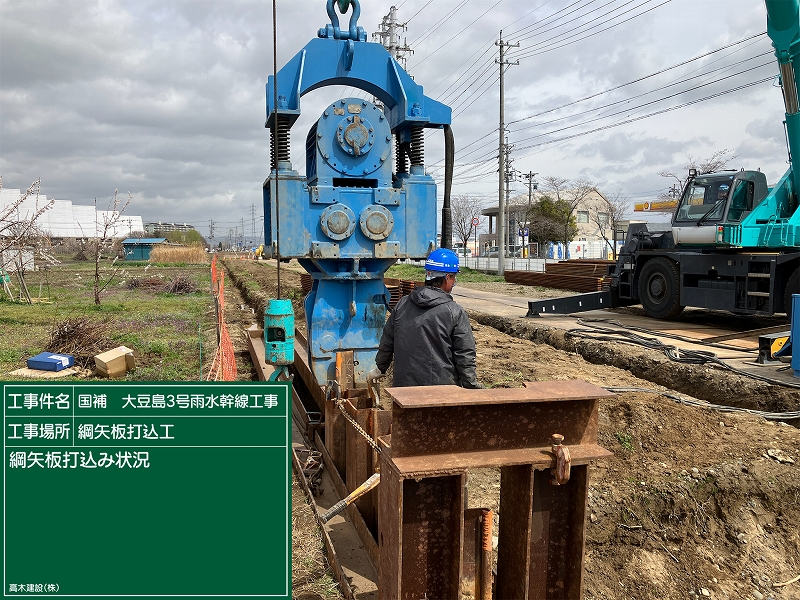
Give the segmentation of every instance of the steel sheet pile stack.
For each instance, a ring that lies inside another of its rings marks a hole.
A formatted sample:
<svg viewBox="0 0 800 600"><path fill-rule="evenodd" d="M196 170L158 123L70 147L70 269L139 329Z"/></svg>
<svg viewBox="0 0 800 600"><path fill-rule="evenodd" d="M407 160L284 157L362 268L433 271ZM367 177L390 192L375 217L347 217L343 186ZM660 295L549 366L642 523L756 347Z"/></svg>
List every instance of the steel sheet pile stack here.
<svg viewBox="0 0 800 600"><path fill-rule="evenodd" d="M546 264L544 273L527 271L505 271L505 278L506 282L582 292L599 291L609 286L611 281L608 272L615 263L610 260L576 259Z"/></svg>
<svg viewBox="0 0 800 600"><path fill-rule="evenodd" d="M301 282L301 286L303 294L306 295L311 291L313 281L311 275L305 272L300 274Z"/></svg>
<svg viewBox="0 0 800 600"><path fill-rule="evenodd" d="M390 302L389 304L390 310L393 310L397 303L403 295L401 284L401 280L393 278L384 278L384 283L389 291L390 293Z"/></svg>

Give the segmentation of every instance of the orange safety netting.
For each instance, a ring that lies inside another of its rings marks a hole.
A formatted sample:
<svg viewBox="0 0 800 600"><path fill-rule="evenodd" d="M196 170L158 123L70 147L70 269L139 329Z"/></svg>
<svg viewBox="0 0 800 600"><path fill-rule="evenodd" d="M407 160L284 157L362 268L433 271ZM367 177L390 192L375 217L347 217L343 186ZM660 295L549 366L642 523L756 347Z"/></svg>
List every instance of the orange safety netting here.
<svg viewBox="0 0 800 600"><path fill-rule="evenodd" d="M206 380L223 381L235 381L237 372L234 350L224 318L225 303L224 298L224 271L218 271L216 265L216 256L213 257L211 270L212 274L212 290L217 316L218 345Z"/></svg>

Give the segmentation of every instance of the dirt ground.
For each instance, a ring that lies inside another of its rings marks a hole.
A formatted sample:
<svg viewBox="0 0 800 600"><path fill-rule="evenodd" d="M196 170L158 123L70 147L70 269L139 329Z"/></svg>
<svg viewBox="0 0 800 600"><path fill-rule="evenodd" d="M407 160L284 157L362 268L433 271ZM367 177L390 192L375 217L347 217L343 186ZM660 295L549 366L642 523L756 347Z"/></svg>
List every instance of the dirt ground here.
<svg viewBox="0 0 800 600"><path fill-rule="evenodd" d="M800 599L800 582L774 588L800 574L800 430L788 424L737 413L723 413L680 404L655 393L628 392L600 402L600 443L615 455L590 467L589 521L587 525L584 584L586 599L674 600L691 598ZM737 377L705 366L653 378L648 370L665 368L657 357L627 346L627 369L608 365L618 348L595 348L594 353L579 352L552 334L536 334L519 324L482 318L472 321L477 347L478 378L487 386L520 387L524 381L581 379L601 386L698 391L696 380L706 378L703 394L715 396L720 403L737 404L737 393L747 398L744 404L771 410L797 410L799 393L739 382ZM489 469L469 473L469 506L499 507L499 473ZM274 294L275 268L247 262L241 266L240 283L251 279L263 290ZM302 531L315 528L310 512L303 509L302 495L293 495L294 526ZM239 283L250 304L263 296ZM299 287L299 278L285 272L284 285ZM318 570L318 558L294 556L294 560L308 560ZM299 294L295 305L298 322L302 320ZM653 381L677 383L660 388Z"/></svg>

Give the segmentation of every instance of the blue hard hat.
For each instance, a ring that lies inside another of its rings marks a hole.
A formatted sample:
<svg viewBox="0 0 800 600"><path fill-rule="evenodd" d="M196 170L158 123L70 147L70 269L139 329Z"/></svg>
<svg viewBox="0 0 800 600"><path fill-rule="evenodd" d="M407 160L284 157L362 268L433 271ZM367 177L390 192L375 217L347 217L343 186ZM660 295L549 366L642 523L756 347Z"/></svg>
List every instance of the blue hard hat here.
<svg viewBox="0 0 800 600"><path fill-rule="evenodd" d="M449 249L445 248L439 248L430 253L425 263L425 269L428 271L436 271L446 273L455 273L459 272L459 259L456 253Z"/></svg>

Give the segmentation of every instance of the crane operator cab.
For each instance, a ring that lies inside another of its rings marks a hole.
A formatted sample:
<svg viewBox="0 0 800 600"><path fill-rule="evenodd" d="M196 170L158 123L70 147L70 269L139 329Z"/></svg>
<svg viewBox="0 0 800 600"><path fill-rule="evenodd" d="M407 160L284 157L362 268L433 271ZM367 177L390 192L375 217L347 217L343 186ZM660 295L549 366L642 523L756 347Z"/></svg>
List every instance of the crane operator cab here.
<svg viewBox="0 0 800 600"><path fill-rule="evenodd" d="M720 233L724 224L737 224L759 204L767 195L768 189L765 175L759 171L729 171L699 175L692 169L681 199L672 220L673 239L676 245L695 245L702 246L717 245L721 240Z"/></svg>

